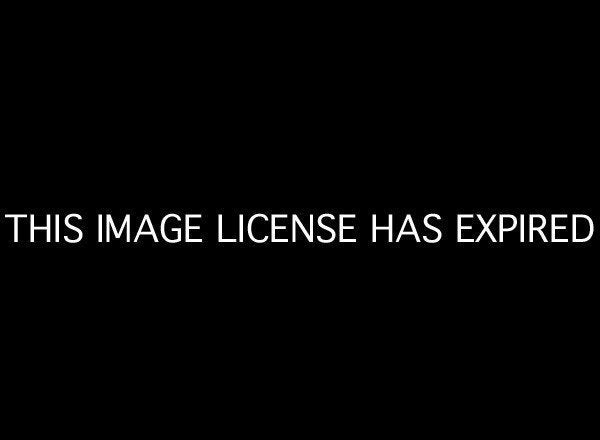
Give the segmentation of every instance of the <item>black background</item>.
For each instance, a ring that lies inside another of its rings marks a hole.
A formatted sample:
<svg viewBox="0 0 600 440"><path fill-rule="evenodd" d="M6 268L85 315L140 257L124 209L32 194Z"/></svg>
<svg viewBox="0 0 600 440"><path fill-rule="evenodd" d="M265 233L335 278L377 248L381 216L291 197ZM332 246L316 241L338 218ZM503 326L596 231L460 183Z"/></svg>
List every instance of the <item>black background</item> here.
<svg viewBox="0 0 600 440"><path fill-rule="evenodd" d="M401 428L407 419L427 430L473 428L481 421L488 430L511 429L515 422L532 421L531 427L573 428L573 413L582 421L588 412L585 398L593 392L593 342L597 335L594 275L597 241L586 245L518 246L461 246L455 243L453 219L457 213L585 213L597 219L593 154L597 94L591 30L580 17L549 20L539 15L451 11L310 14L237 10L218 15L211 11L153 15L120 13L100 20L99 12L63 22L29 12L7 34L3 63L3 109L2 212L42 213L151 212L201 213L209 218L219 212L355 212L361 214L361 244L318 247L271 246L259 248L178 247L14 246L3 240L3 324L11 413L22 416L37 408L53 426L82 420L88 426L108 427L114 421L133 420L135 426L174 430L187 421L203 426L207 419L226 429L273 428L281 422L288 433L328 420L331 430ZM365 221L373 213L440 213L447 222L444 241L438 246L371 247Z"/></svg>

